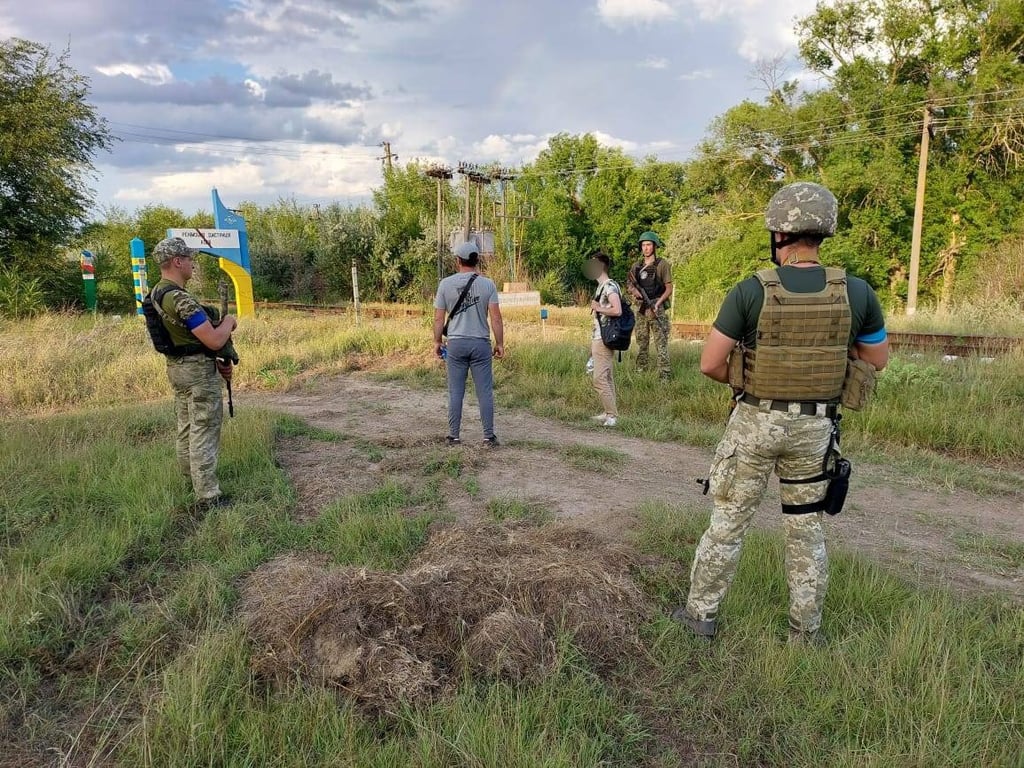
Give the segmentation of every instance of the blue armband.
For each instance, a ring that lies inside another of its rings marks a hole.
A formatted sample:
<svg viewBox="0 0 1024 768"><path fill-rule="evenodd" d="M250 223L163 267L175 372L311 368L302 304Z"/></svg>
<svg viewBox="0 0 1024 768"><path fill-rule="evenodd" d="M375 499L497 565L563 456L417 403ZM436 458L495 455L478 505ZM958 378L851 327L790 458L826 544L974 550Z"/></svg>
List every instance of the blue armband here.
<svg viewBox="0 0 1024 768"><path fill-rule="evenodd" d="M190 331L192 331L209 320L205 312L200 311L190 316L185 322L186 328Z"/></svg>
<svg viewBox="0 0 1024 768"><path fill-rule="evenodd" d="M883 343L887 338L887 331L883 326L883 328L873 333L861 335L856 338L856 342L870 345Z"/></svg>

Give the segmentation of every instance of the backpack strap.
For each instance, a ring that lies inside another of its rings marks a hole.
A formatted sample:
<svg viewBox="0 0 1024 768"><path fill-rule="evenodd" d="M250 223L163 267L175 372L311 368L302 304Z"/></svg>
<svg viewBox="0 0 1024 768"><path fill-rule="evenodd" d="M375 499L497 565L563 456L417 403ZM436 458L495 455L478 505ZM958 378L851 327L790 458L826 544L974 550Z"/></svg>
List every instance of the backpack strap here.
<svg viewBox="0 0 1024 768"><path fill-rule="evenodd" d="M168 293L176 291L185 292L184 289L176 285L169 285L162 288L155 288L150 295L154 308L160 317L164 322L183 327L183 325L180 321L176 321L167 314L162 306L162 302Z"/></svg>

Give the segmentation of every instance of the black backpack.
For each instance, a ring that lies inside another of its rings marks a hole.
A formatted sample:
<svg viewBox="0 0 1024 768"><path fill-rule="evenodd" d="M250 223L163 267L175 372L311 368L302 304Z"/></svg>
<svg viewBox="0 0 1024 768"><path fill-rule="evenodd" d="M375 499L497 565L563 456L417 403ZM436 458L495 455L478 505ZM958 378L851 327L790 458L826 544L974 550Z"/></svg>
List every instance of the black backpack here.
<svg viewBox="0 0 1024 768"><path fill-rule="evenodd" d="M193 344L182 346L175 345L159 311L156 305L161 303L167 292L184 289L174 286L166 286L161 289L155 289L145 296L142 302L142 308L147 330L154 348L158 353L172 357L179 357L204 352L205 348L199 344Z"/></svg>
<svg viewBox="0 0 1024 768"><path fill-rule="evenodd" d="M636 322L636 317L630 305L620 293L621 315L614 317L603 315L599 318L599 324L602 341L606 347L619 352L629 350L631 338ZM594 299L598 300L600 289Z"/></svg>

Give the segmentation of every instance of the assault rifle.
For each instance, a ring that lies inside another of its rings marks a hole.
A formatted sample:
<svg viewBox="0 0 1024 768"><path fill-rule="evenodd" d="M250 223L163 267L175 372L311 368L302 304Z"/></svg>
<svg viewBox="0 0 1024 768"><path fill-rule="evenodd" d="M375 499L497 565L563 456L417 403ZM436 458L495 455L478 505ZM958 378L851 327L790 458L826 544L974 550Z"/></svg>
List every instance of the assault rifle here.
<svg viewBox="0 0 1024 768"><path fill-rule="evenodd" d="M649 311L654 311L656 301L651 299L645 289L641 286L637 280L633 269L631 268L627 274L627 284L639 295L640 307L640 315L646 314Z"/></svg>
<svg viewBox="0 0 1024 768"><path fill-rule="evenodd" d="M225 345L217 354L217 362L232 365L238 364L239 360L237 353L234 349L233 343L230 338ZM220 298L220 322L227 314L229 309L227 284L225 280L221 279L218 284L218 290ZM231 375L222 375L227 387L229 417L234 418L232 383Z"/></svg>

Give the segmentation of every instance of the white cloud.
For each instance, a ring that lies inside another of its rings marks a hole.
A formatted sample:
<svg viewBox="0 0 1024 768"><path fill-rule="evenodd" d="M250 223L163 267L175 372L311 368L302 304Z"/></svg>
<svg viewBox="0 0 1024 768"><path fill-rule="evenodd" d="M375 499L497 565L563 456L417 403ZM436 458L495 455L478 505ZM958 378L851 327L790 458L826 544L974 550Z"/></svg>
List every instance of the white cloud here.
<svg viewBox="0 0 1024 768"><path fill-rule="evenodd" d="M469 153L471 157L476 158L485 163L496 162L502 165L515 165L533 161L546 146L551 134L540 136L529 134L492 134L472 144Z"/></svg>
<svg viewBox="0 0 1024 768"><path fill-rule="evenodd" d="M726 21L736 27L740 37L737 50L742 57L750 61L773 56L795 48L797 40L793 29L795 20L814 11L818 0L684 0L697 13L698 18L706 22Z"/></svg>
<svg viewBox="0 0 1024 768"><path fill-rule="evenodd" d="M643 68L659 70L667 69L669 65L668 59L661 57L652 57L647 58L640 62L637 66Z"/></svg>
<svg viewBox="0 0 1024 768"><path fill-rule="evenodd" d="M714 74L713 70L705 68L695 70L679 75L678 78L681 81L694 81L707 79L711 79Z"/></svg>
<svg viewBox="0 0 1024 768"><path fill-rule="evenodd" d="M633 152L637 150L639 146L636 142L616 137L602 131L598 130L590 132L601 146L612 148L617 148L627 152Z"/></svg>
<svg viewBox="0 0 1024 768"><path fill-rule="evenodd" d="M244 84L249 91L256 99L263 100L266 94L266 89L257 81L250 79L245 79Z"/></svg>
<svg viewBox="0 0 1024 768"><path fill-rule="evenodd" d="M104 66L96 66L95 69L103 75L110 76L126 75L149 85L164 85L174 81L173 73L166 65L154 63L146 64L118 63Z"/></svg>
<svg viewBox="0 0 1024 768"><path fill-rule="evenodd" d="M666 0L598 0L597 7L597 12L602 21L611 26L620 26L624 24L646 24L671 18L676 14L674 7Z"/></svg>

